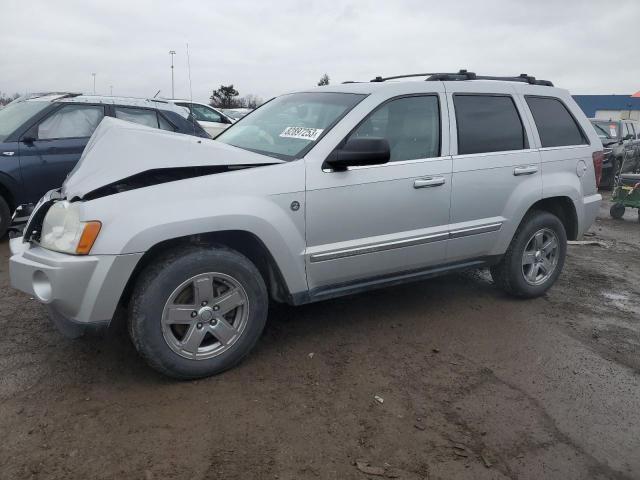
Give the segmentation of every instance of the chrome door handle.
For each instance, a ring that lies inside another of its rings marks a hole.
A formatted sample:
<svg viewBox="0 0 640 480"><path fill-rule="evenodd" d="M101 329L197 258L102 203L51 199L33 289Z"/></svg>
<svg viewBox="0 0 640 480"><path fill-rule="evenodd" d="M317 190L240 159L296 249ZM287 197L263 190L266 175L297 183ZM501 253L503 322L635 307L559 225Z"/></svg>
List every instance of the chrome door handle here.
<svg viewBox="0 0 640 480"><path fill-rule="evenodd" d="M414 188L416 189L423 188L440 186L445 184L445 177L426 177L424 178L418 179L414 181Z"/></svg>
<svg viewBox="0 0 640 480"><path fill-rule="evenodd" d="M513 173L513 175L517 176L524 175L530 175L535 173L538 171L538 167L534 165L531 165L527 166L523 166L515 167Z"/></svg>
<svg viewBox="0 0 640 480"><path fill-rule="evenodd" d="M4 151L3 150L2 155L7 156L12 156L16 153L13 151Z"/></svg>

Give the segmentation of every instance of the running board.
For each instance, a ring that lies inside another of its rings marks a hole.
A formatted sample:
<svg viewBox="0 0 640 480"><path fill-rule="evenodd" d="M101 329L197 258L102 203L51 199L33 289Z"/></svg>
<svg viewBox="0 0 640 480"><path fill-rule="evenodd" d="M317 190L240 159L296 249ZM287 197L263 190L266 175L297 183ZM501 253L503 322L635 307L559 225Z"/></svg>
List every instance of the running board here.
<svg viewBox="0 0 640 480"><path fill-rule="evenodd" d="M289 300L292 304L297 305L329 299L407 283L418 281L451 273L493 265L499 261L502 256L489 256L467 261L441 265L419 270L413 270L338 284L315 288L307 292L302 292L290 296Z"/></svg>

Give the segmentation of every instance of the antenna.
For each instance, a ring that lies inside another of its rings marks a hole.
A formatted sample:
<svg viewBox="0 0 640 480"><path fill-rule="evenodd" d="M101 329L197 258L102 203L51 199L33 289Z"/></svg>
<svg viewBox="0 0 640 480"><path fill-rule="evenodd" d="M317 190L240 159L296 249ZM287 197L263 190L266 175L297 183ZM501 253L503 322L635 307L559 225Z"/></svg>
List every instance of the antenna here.
<svg viewBox="0 0 640 480"><path fill-rule="evenodd" d="M190 61L189 46L187 41L186 45L186 49L188 68L189 89L190 99L190 104L193 104L192 85L191 76ZM193 112L190 112L192 121L193 133L195 135L196 128L195 127L195 119L193 115Z"/></svg>
<svg viewBox="0 0 640 480"><path fill-rule="evenodd" d="M159 94L161 91L162 90L158 90L154 96L152 97L155 98L159 95Z"/></svg>

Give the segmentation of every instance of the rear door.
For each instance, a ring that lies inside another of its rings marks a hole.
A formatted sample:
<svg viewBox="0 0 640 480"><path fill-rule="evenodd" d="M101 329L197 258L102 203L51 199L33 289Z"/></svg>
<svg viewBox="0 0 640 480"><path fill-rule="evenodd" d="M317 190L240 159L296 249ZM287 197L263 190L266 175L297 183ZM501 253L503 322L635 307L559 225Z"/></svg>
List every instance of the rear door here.
<svg viewBox="0 0 640 480"><path fill-rule="evenodd" d="M24 134L20 149L20 161L23 181L27 195L25 202L31 203L37 201L49 190L60 187L79 159L90 137L104 116L104 105L76 104L63 104Z"/></svg>
<svg viewBox="0 0 640 480"><path fill-rule="evenodd" d="M486 82L451 82L446 84L451 120L453 171L451 199L451 226L447 260L453 262L465 259L486 257L499 254L504 252L527 207L541 198L542 190L539 153L531 144L531 128L521 96L503 86Z"/></svg>

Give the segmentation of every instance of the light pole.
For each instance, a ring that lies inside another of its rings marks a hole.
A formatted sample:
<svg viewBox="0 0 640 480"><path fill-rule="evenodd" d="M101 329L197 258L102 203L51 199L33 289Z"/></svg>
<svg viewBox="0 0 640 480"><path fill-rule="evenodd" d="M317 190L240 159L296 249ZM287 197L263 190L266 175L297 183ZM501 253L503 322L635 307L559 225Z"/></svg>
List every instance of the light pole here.
<svg viewBox="0 0 640 480"><path fill-rule="evenodd" d="M110 85L110 96L113 96L113 85Z"/></svg>
<svg viewBox="0 0 640 480"><path fill-rule="evenodd" d="M170 50L169 53L171 56L171 80L172 90L171 88L172 94L172 99L175 98L174 89L174 64L173 59L174 61L174 55L177 53L173 50Z"/></svg>
<svg viewBox="0 0 640 480"><path fill-rule="evenodd" d="M93 90L94 96L96 93L96 73L92 73L93 79Z"/></svg>

